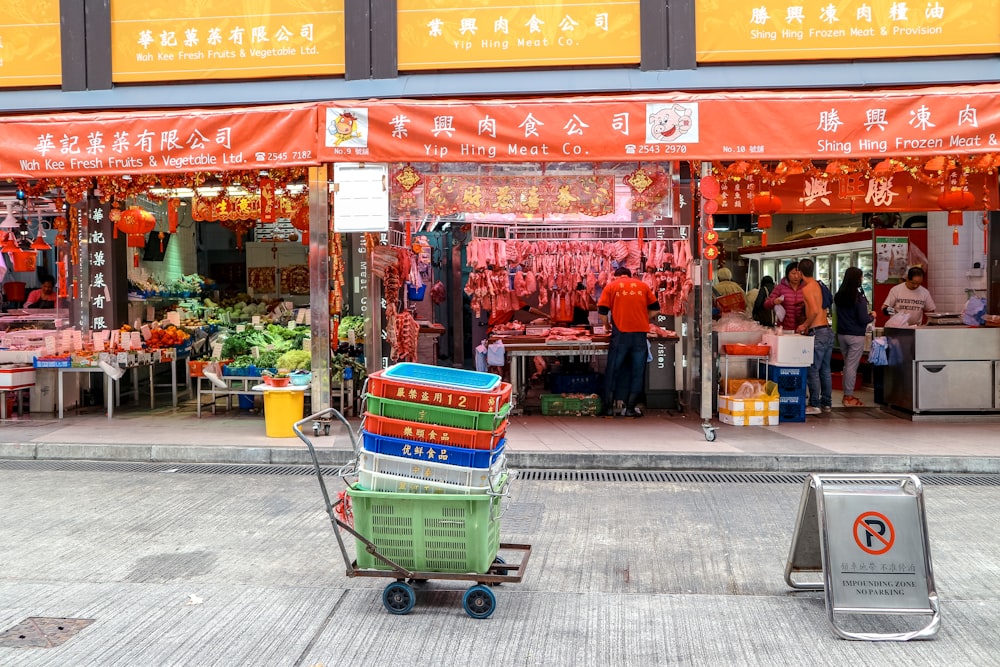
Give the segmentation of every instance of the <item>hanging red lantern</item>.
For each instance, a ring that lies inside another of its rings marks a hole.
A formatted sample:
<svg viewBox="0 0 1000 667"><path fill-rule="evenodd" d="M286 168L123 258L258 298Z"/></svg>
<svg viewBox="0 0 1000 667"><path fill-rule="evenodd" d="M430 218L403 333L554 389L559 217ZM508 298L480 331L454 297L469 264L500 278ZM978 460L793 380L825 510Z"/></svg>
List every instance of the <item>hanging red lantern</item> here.
<svg viewBox="0 0 1000 667"><path fill-rule="evenodd" d="M303 203L297 209L291 218L291 223L293 227L301 232L301 237L303 245L309 245L309 227L310 223L309 216L309 208L307 204Z"/></svg>
<svg viewBox="0 0 1000 667"><path fill-rule="evenodd" d="M963 215L962 211L972 208L976 203L975 196L965 188L953 187L943 192L938 198L938 203L941 208L948 211L948 226L954 227L952 241L955 246L959 245L958 227L963 224Z"/></svg>
<svg viewBox="0 0 1000 667"><path fill-rule="evenodd" d="M766 248L767 242L767 229L772 228L772 218L773 214L781 210L782 206L781 200L770 192L765 190L754 196L752 200L752 208L758 215L758 228L762 230L762 246Z"/></svg>
<svg viewBox="0 0 1000 667"><path fill-rule="evenodd" d="M145 246L145 235L154 229L156 220L152 213L137 206L133 206L121 212L118 220L115 224L115 228L128 236L127 247L140 248Z"/></svg>
<svg viewBox="0 0 1000 667"><path fill-rule="evenodd" d="M178 226L179 215L178 212L180 204L180 200L175 197L168 200L168 218L169 232L172 234L176 234Z"/></svg>

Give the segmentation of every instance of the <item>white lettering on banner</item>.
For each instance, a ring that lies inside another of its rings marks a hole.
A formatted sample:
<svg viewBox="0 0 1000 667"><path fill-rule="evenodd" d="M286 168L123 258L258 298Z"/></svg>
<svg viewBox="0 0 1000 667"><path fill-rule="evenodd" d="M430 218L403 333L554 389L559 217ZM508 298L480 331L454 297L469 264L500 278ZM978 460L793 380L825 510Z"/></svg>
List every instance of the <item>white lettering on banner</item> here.
<svg viewBox="0 0 1000 667"><path fill-rule="evenodd" d="M487 135L495 139L496 137L496 120L487 114L483 119L479 120L477 125L478 127L477 132L479 136Z"/></svg>
<svg viewBox="0 0 1000 667"><path fill-rule="evenodd" d="M545 124L535 119L531 113L529 113L518 127L520 128L524 128L524 134L525 138L532 136L539 136L538 127Z"/></svg>
<svg viewBox="0 0 1000 667"><path fill-rule="evenodd" d="M827 206L831 205L829 197L832 193L825 178L809 177L804 182L803 196L799 199L807 206L811 206L818 200Z"/></svg>
<svg viewBox="0 0 1000 667"><path fill-rule="evenodd" d="M891 206L895 197L899 196L900 193L892 191L892 177L886 178L872 178L869 182L867 192L864 199L866 203L876 206Z"/></svg>

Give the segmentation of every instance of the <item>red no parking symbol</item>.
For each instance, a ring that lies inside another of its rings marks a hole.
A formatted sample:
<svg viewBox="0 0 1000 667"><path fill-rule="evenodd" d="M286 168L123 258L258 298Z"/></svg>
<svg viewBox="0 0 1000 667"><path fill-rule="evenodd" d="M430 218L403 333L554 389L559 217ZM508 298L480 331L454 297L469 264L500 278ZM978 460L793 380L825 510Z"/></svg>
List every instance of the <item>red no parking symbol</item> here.
<svg viewBox="0 0 1000 667"><path fill-rule="evenodd" d="M868 511L858 516L854 523L854 540L863 551L873 555L880 555L888 552L893 545L895 537L894 527L888 518L883 514L873 511Z"/></svg>

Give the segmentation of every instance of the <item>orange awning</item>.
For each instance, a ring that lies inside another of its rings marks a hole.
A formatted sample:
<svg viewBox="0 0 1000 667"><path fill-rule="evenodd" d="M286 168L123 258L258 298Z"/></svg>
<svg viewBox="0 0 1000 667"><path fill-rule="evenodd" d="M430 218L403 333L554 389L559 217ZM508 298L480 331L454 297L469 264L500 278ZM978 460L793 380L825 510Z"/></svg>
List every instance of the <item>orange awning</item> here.
<svg viewBox="0 0 1000 667"><path fill-rule="evenodd" d="M0 157L0 175L7 177L55 177L235 170L316 165L317 131L316 104L243 108L55 114L46 116L17 116L0 119L0 133L4 145Z"/></svg>
<svg viewBox="0 0 1000 667"><path fill-rule="evenodd" d="M883 90L680 93L604 96L535 98L512 100L402 100L334 102L323 104L319 115L322 160L344 161L539 162L633 160L708 160L870 157L982 153L1000 150L1000 84Z"/></svg>

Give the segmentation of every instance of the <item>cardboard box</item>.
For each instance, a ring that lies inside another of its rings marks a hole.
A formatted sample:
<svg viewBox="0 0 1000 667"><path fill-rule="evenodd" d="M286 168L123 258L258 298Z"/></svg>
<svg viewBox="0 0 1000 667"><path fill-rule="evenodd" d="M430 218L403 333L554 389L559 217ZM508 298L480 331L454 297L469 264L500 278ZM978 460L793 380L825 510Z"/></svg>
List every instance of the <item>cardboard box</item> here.
<svg viewBox="0 0 1000 667"><path fill-rule="evenodd" d="M814 337L795 334L765 334L762 339L763 343L770 346L769 363L773 365L796 366L809 366L813 363Z"/></svg>
<svg viewBox="0 0 1000 667"><path fill-rule="evenodd" d="M0 368L0 388L16 388L29 386L35 384L35 369L31 366L18 366L14 367Z"/></svg>
<svg viewBox="0 0 1000 667"><path fill-rule="evenodd" d="M779 399L777 387L773 382L766 382L764 390L764 394L751 399L740 399L730 395L720 394L718 400L719 421L727 424L741 426L752 426L779 425Z"/></svg>

